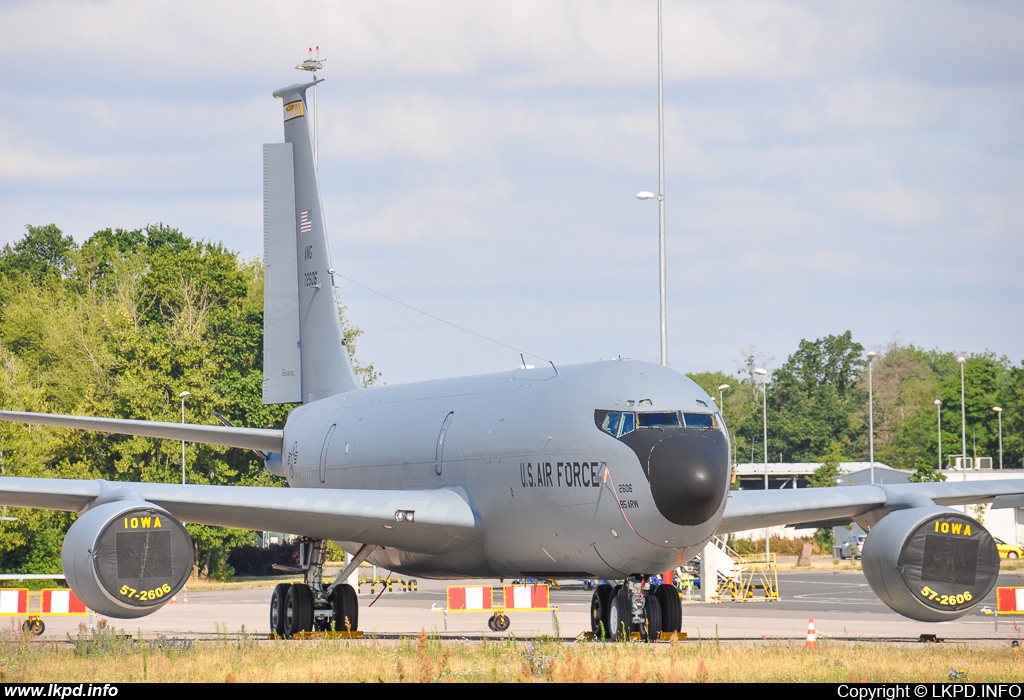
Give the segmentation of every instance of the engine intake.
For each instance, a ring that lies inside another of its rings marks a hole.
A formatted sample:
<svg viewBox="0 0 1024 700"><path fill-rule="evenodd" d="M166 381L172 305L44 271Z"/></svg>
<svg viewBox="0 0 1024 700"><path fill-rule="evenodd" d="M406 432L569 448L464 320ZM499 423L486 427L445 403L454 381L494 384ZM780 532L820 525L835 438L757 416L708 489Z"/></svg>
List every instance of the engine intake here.
<svg viewBox="0 0 1024 700"><path fill-rule="evenodd" d="M912 619L928 622L946 621L961 617L977 607L994 586L999 572L999 555L993 538L978 521L952 509L937 507L922 507L896 511L885 516L871 530L865 541L862 555L863 571L872 590L893 610Z"/></svg>
<svg viewBox="0 0 1024 700"><path fill-rule="evenodd" d="M193 564L192 542L184 526L164 509L144 501L114 501L96 506L78 518L68 531L63 544L61 557L63 569L69 585L79 598L90 608L103 615L121 618L136 618L152 613L167 602L184 586Z"/></svg>

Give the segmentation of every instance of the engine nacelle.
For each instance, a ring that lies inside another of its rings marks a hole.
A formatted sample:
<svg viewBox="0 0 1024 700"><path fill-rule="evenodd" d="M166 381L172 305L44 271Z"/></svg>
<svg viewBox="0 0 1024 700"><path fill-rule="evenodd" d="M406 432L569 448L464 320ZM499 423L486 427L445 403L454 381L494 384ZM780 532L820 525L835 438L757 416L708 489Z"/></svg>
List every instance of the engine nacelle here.
<svg viewBox="0 0 1024 700"><path fill-rule="evenodd" d="M992 589L999 573L1000 561L994 540L979 522L958 511L940 507L917 507L893 512L885 516L872 528L865 541L862 554L863 571L871 588L885 604L902 615L919 621L934 622L956 619L973 610Z"/></svg>
<svg viewBox="0 0 1024 700"><path fill-rule="evenodd" d="M62 547L61 561L69 586L88 607L101 614L121 618L136 618L155 612L185 585L193 564L192 541L183 525L162 508L144 501L114 501L96 506L78 518L68 531Z"/></svg>

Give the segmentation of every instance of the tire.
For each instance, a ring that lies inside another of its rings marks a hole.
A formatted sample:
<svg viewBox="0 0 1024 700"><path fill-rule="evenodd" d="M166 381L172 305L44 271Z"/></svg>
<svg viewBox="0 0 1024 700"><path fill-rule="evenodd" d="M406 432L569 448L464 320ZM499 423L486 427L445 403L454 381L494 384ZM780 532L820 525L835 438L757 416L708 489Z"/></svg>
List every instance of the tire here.
<svg viewBox="0 0 1024 700"><path fill-rule="evenodd" d="M510 625L510 620L508 616L503 613L498 613L495 617L494 626L495 624L495 630L499 632L503 632L509 629Z"/></svg>
<svg viewBox="0 0 1024 700"><path fill-rule="evenodd" d="M654 595L660 605L661 617L661 631L671 634L681 632L682 608L680 595L673 585L662 584L655 588Z"/></svg>
<svg viewBox="0 0 1024 700"><path fill-rule="evenodd" d="M839 553L839 557L841 560L845 560L847 558L843 549L840 549Z"/></svg>
<svg viewBox="0 0 1024 700"><path fill-rule="evenodd" d="M27 620L23 623L22 628L24 632L37 636L41 636L45 628L45 623L39 618L32 620Z"/></svg>
<svg viewBox="0 0 1024 700"><path fill-rule="evenodd" d="M488 623L488 628L492 631L497 631L496 624L496 618L492 615L488 620L487 625Z"/></svg>
<svg viewBox="0 0 1024 700"><path fill-rule="evenodd" d="M337 586L332 590L331 599L333 614L334 631L343 632L358 630L358 600L355 590L348 584L342 584Z"/></svg>
<svg viewBox="0 0 1024 700"><path fill-rule="evenodd" d="M1018 557L1017 553L1012 551L1007 553L1007 558L1010 559L1017 559Z"/></svg>
<svg viewBox="0 0 1024 700"><path fill-rule="evenodd" d="M613 588L608 584L602 584L596 588L592 596L591 613L591 617L592 633L599 639L606 639L611 636L611 629L609 621L609 615L610 603L613 597Z"/></svg>
<svg viewBox="0 0 1024 700"><path fill-rule="evenodd" d="M276 586L272 594L270 606L270 629L272 635L282 638L286 636L285 628L286 602L288 591L292 585L284 582Z"/></svg>
<svg viewBox="0 0 1024 700"><path fill-rule="evenodd" d="M633 630L631 602L629 598L628 588L620 587L617 593L612 597L609 607L609 638L618 641L628 641Z"/></svg>
<svg viewBox="0 0 1024 700"><path fill-rule="evenodd" d="M645 602L644 611L645 622L640 631L642 640L648 642L658 640L662 627L662 616L660 604L656 596L649 594L645 594L644 599Z"/></svg>
<svg viewBox="0 0 1024 700"><path fill-rule="evenodd" d="M311 589L305 584L294 584L289 589L286 597L285 616L285 631L287 636L291 637L303 632L311 631L313 627L313 597Z"/></svg>

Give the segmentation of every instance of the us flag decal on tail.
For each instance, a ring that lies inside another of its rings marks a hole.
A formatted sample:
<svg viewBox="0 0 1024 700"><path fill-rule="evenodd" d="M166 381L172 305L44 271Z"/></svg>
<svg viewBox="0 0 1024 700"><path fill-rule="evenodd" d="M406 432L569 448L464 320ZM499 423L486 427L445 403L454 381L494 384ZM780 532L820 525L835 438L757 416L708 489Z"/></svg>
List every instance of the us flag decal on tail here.
<svg viewBox="0 0 1024 700"><path fill-rule="evenodd" d="M309 215L309 210L304 210L300 212L299 229L300 234L307 234L311 232L312 228L312 224Z"/></svg>

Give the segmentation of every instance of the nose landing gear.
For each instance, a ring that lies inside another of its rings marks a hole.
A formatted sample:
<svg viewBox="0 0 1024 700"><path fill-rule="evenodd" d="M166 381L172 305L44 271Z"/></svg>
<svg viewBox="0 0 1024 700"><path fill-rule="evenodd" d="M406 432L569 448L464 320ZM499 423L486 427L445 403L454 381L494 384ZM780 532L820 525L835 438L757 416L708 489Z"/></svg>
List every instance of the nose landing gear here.
<svg viewBox="0 0 1024 700"><path fill-rule="evenodd" d="M681 626L681 601L678 593L673 586L666 584L654 586L646 585L641 577L626 579L623 584L613 587L608 584L599 585L592 596L591 613L592 632L597 638L621 641L631 639L635 632L644 642L658 639L661 633L679 633Z"/></svg>

